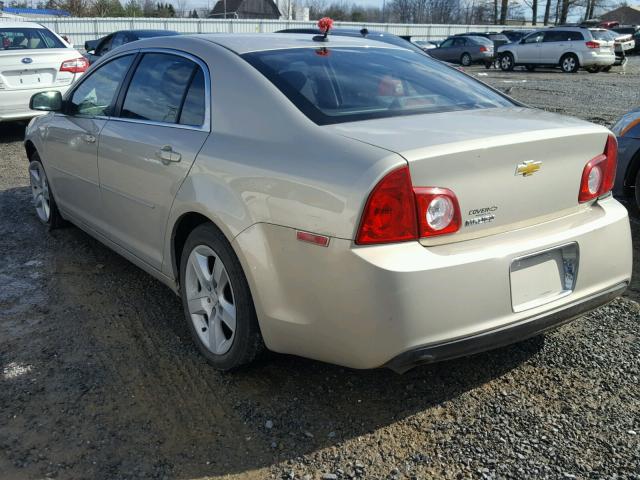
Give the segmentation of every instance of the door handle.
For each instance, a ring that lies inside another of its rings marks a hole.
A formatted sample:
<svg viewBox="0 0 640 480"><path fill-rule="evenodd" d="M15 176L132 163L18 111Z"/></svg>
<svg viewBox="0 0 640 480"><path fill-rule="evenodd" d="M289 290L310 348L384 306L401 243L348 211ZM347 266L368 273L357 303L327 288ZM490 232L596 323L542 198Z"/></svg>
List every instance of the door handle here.
<svg viewBox="0 0 640 480"><path fill-rule="evenodd" d="M173 162L179 162L181 159L181 154L173 150L172 146L166 145L156 152L156 156L161 159L163 163L167 164Z"/></svg>
<svg viewBox="0 0 640 480"><path fill-rule="evenodd" d="M90 134L87 134L83 136L84 141L88 143L94 143L96 142L96 138L95 136Z"/></svg>

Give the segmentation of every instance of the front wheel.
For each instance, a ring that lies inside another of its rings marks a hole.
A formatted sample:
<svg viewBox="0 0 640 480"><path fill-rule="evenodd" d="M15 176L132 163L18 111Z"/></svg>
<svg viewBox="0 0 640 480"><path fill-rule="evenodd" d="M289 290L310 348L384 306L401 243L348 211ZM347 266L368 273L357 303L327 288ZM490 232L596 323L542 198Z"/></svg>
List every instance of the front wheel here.
<svg viewBox="0 0 640 480"><path fill-rule="evenodd" d="M578 71L580 65L577 56L573 54L568 54L563 56L560 62L560 65L563 72L568 73L574 73Z"/></svg>
<svg viewBox="0 0 640 480"><path fill-rule="evenodd" d="M253 361L263 348L263 343L249 286L238 259L229 243L219 230L211 224L204 224L193 230L187 239L181 256L180 267L180 288L185 316L194 341L207 361L217 369L227 371L235 369Z"/></svg>
<svg viewBox="0 0 640 480"><path fill-rule="evenodd" d="M501 56L500 61L500 66L503 71L512 71L514 68L515 64L513 55L510 53L506 53Z"/></svg>
<svg viewBox="0 0 640 480"><path fill-rule="evenodd" d="M40 158L37 152L31 155L29 167L29 173L32 198L38 218L49 230L57 229L63 225L64 221L58 210L53 194L50 189L48 178Z"/></svg>

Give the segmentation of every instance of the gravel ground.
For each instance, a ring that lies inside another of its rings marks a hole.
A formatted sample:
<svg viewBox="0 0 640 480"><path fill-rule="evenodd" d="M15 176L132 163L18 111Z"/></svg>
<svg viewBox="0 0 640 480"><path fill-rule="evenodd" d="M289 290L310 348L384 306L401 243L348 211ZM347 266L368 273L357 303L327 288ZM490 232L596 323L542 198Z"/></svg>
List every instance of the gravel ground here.
<svg viewBox="0 0 640 480"><path fill-rule="evenodd" d="M385 370L360 372L274 353L250 370L231 375L219 374L207 366L193 347L184 327L179 302L168 289L73 226L47 235L30 207L21 125L0 125L0 479L61 478L65 479L196 478L280 479L573 478L640 478L640 358L638 288L634 282L626 297L550 334L489 353L412 370L403 377ZM635 57L624 74L505 73L474 68L469 71L529 105L563 112L607 124L622 112L640 103L640 58ZM634 235L640 239L637 220L632 220Z"/></svg>

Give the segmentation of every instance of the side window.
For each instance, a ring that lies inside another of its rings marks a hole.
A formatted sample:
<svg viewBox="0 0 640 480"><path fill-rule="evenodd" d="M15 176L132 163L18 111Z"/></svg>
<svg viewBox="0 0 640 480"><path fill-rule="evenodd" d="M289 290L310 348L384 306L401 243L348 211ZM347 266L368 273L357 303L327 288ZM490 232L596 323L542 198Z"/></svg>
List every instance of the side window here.
<svg viewBox="0 0 640 480"><path fill-rule="evenodd" d="M566 36L566 32L558 31L550 31L544 33L544 37L543 42L546 43L555 42L559 42L564 40Z"/></svg>
<svg viewBox="0 0 640 480"><path fill-rule="evenodd" d="M456 47L460 46L464 46L465 44L466 43L464 38L456 38L454 41L454 46Z"/></svg>
<svg viewBox="0 0 640 480"><path fill-rule="evenodd" d="M570 41L584 41L584 36L581 32L575 31L570 31L572 32L567 32L567 39Z"/></svg>
<svg viewBox="0 0 640 480"><path fill-rule="evenodd" d="M120 117L167 123L177 123L179 113L194 71L197 66L194 62L179 56L161 53L150 53L144 55L133 76L125 98Z"/></svg>
<svg viewBox="0 0 640 480"><path fill-rule="evenodd" d="M96 70L78 86L78 88L74 91L70 100L69 111L70 115L104 116L109 116L111 113L111 108L119 86L131 64L133 59L133 55L127 55L116 59L107 63Z"/></svg>
<svg viewBox="0 0 640 480"><path fill-rule="evenodd" d="M535 33L525 38L524 43L528 44L537 43L541 41L543 36L543 33Z"/></svg>
<svg viewBox="0 0 640 480"><path fill-rule="evenodd" d="M453 39L446 39L440 46L440 48L447 48L451 47L453 43Z"/></svg>
<svg viewBox="0 0 640 480"><path fill-rule="evenodd" d="M111 49L114 49L124 44L125 42L125 34L123 33L119 33L115 35L114 35L113 39L111 43Z"/></svg>
<svg viewBox="0 0 640 480"><path fill-rule="evenodd" d="M96 54L99 55L103 55L110 51L113 38L113 36L108 37L102 41L96 50Z"/></svg>
<svg viewBox="0 0 640 480"><path fill-rule="evenodd" d="M180 117L179 123L183 125L200 126L204 123L205 115L205 104L206 100L205 91L205 81L202 69L198 67L185 98Z"/></svg>

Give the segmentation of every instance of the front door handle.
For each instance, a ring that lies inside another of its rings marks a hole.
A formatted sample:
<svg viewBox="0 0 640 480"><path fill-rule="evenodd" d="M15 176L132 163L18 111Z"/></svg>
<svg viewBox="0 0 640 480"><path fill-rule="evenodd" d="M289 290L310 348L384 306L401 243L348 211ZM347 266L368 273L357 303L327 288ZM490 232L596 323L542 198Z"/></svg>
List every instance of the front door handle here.
<svg viewBox="0 0 640 480"><path fill-rule="evenodd" d="M156 152L156 156L161 159L163 163L167 164L173 162L179 162L181 159L181 154L173 150L172 146L166 145Z"/></svg>
<svg viewBox="0 0 640 480"><path fill-rule="evenodd" d="M90 134L87 134L83 136L85 142L90 143L94 143L96 142L96 138L95 136Z"/></svg>

